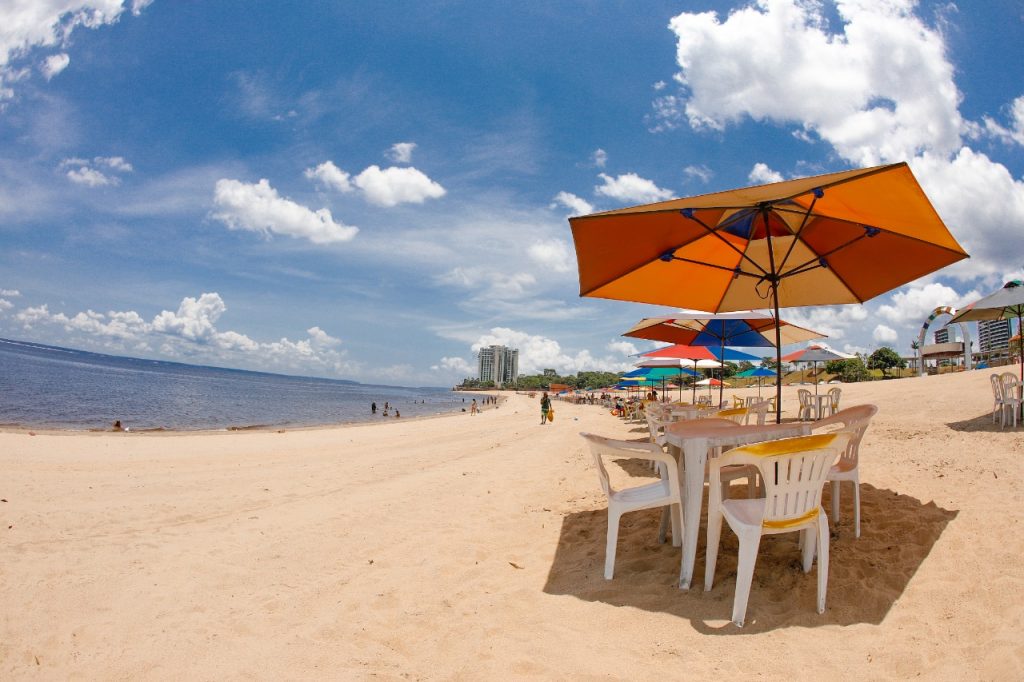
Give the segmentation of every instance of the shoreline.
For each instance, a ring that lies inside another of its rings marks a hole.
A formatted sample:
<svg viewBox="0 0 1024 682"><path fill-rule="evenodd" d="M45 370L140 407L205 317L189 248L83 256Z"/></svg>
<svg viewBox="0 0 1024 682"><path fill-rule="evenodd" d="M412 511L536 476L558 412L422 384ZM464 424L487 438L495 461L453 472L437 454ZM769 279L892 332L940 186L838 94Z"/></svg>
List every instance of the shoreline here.
<svg viewBox="0 0 1024 682"><path fill-rule="evenodd" d="M118 431L111 429L77 429L0 424L0 433L57 436L100 436L104 435L132 437L139 436L213 435L220 434L265 433L278 433L338 429L367 425L383 425L395 422L410 422L437 419L468 414L468 408L449 411L396 418L391 416L385 417L380 415L365 420L333 423L295 426L279 425L261 425L234 427L230 426L216 429L184 429L162 428L136 429ZM477 406L480 412L496 409L507 401L507 396L496 390L491 390L499 401L496 406Z"/></svg>

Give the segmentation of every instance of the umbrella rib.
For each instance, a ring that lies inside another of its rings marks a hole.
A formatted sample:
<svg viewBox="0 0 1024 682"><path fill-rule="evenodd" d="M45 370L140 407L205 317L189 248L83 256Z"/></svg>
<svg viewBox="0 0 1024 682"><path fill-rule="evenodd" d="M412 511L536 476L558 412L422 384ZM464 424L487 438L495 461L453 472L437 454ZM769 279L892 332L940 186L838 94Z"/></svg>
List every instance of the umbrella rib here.
<svg viewBox="0 0 1024 682"><path fill-rule="evenodd" d="M745 251L741 250L722 236L718 231L730 226L740 219L735 217L741 215L739 211L728 219L720 224L714 229L693 214L692 210L685 209L679 212L684 217L689 219L701 226L711 235L717 238L728 247L737 253L741 259L745 260L761 271L762 277L769 274L755 261L748 256ZM741 274L747 274L753 276L758 276L742 271L738 266L731 271ZM747 242L749 245L749 238Z"/></svg>
<svg viewBox="0 0 1024 682"><path fill-rule="evenodd" d="M792 237L794 237L789 246L784 256L778 265L780 271L784 268L798 241L803 230L806 226L815 206L817 201L824 193L821 188L814 189L814 197L804 214L799 227ZM768 227L766 222L765 228L767 231Z"/></svg>

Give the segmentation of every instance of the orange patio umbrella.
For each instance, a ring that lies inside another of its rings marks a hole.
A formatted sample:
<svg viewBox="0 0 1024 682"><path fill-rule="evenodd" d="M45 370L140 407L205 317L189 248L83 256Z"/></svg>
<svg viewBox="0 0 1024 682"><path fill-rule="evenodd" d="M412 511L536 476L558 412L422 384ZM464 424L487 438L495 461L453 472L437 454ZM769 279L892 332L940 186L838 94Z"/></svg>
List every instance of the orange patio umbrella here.
<svg viewBox="0 0 1024 682"><path fill-rule="evenodd" d="M714 313L770 307L778 320L780 307L841 304L863 302L967 257L930 203L905 162L786 181L570 218L579 271L580 295L691 308ZM777 357L781 355L781 328L776 326ZM781 376L776 391L781 404Z"/></svg>

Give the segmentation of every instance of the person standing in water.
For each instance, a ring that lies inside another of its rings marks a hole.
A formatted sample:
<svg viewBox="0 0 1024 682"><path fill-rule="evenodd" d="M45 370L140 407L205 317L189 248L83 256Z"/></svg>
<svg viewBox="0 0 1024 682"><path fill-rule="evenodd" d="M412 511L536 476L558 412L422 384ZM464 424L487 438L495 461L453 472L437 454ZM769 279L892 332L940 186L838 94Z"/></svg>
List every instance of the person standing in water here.
<svg viewBox="0 0 1024 682"><path fill-rule="evenodd" d="M375 401L371 403L371 414L376 414L377 408Z"/></svg>

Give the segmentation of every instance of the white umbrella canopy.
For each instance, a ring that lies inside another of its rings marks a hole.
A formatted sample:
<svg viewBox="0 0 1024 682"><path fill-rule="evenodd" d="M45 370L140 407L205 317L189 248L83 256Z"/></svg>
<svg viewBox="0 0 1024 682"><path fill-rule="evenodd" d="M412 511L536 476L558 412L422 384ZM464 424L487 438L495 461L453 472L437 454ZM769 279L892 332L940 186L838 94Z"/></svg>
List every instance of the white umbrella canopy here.
<svg viewBox="0 0 1024 682"><path fill-rule="evenodd" d="M812 363L815 368L817 362L828 362L836 360L850 359L856 356L838 351L837 351L822 343L807 346L807 347L786 355L780 359L784 362L794 363L797 362ZM817 396L818 390L818 384L815 380L815 393Z"/></svg>

